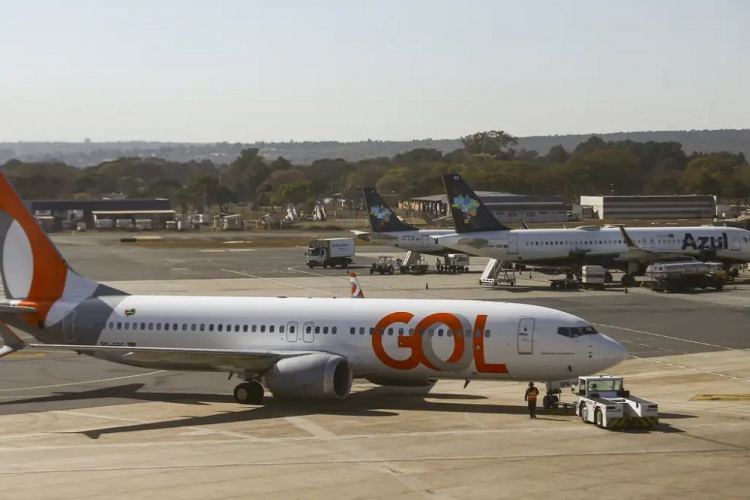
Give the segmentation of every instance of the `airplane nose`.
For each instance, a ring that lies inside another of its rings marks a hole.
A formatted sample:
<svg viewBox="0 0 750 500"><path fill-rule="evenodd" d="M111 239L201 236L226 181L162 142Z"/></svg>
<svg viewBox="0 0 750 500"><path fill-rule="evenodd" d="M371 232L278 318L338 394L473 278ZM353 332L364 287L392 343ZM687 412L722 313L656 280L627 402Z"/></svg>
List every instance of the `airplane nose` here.
<svg viewBox="0 0 750 500"><path fill-rule="evenodd" d="M597 343L598 344L595 351L595 357L607 368L614 366L627 359L628 353L625 347L613 339L602 334L601 337Z"/></svg>

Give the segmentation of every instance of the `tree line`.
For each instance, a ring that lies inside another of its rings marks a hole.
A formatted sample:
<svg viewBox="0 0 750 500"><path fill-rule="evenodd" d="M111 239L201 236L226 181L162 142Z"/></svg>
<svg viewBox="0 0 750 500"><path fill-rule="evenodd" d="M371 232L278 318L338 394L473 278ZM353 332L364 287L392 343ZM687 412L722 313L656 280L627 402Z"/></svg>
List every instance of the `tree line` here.
<svg viewBox="0 0 750 500"><path fill-rule="evenodd" d="M461 147L447 153L431 148L417 148L389 157L376 157L354 162L341 159L320 159L307 164L295 164L282 157L270 159L260 154L258 148L243 148L233 161L223 165L205 161L174 162L157 157L124 157L81 169L58 162L46 163L11 160L0 167L25 199L90 199L113 193L122 193L131 198L168 198L183 211L203 210L205 203L229 212L231 204L246 203L256 208L287 203L310 206L316 201L339 193L352 204L359 204L361 187L374 186L382 193L404 199L443 192L441 173L458 172L476 189L524 194L561 194L568 203L583 195L618 194L712 194L730 202L746 202L750 197L750 167L742 153L720 152L695 152L687 155L678 141L607 141L594 135L569 151L559 144L542 153L518 147L518 139L503 131L477 132L461 138Z"/></svg>

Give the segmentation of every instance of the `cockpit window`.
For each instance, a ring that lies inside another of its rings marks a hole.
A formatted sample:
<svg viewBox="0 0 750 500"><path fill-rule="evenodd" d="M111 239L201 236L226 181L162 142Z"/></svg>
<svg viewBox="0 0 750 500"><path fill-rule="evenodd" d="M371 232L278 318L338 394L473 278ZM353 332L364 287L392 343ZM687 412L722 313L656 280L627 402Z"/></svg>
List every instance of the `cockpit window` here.
<svg viewBox="0 0 750 500"><path fill-rule="evenodd" d="M590 326L583 327L558 327L558 334L571 338L575 338L584 335L592 335L598 333L594 327Z"/></svg>

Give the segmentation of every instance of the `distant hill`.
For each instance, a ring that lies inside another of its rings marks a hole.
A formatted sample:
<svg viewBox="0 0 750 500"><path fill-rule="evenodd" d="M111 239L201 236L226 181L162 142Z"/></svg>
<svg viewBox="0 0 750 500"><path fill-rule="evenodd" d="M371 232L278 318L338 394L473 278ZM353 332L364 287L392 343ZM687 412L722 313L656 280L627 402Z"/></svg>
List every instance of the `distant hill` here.
<svg viewBox="0 0 750 500"><path fill-rule="evenodd" d="M257 147L261 154L271 159L281 156L296 164L309 164L318 159L341 159L353 161L379 157L390 157L417 148L433 148L446 153L462 147L459 139L426 139L408 141L362 141L356 142L314 141L274 143L267 142L249 143L175 143L148 141L96 142L12 142L0 143L0 165L11 159L26 161L62 161L70 165L82 167L94 165L124 156L155 156L178 162L209 160L217 164L227 163L233 160L243 147ZM593 135L597 135L605 140L631 140L639 142L654 141L676 141L681 143L686 153L717 151L741 152L750 157L750 129L736 130L711 130L628 132L607 134L591 134L520 137L518 149L536 150L541 155L546 154L551 147L559 144L570 151Z"/></svg>

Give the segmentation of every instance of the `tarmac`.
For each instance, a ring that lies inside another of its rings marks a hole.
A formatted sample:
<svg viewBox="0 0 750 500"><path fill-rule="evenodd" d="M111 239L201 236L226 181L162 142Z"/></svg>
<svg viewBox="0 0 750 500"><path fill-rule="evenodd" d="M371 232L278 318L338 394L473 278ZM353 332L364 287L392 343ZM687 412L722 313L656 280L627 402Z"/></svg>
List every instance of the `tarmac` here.
<svg viewBox="0 0 750 500"><path fill-rule="evenodd" d="M624 375L631 393L659 403L662 424L652 431L606 432L560 410L539 410L539 419L529 420L523 400L524 384L440 381L429 394L404 394L358 382L348 400L333 402L287 402L268 397L262 407L236 405L230 395L235 383L222 374L151 371L111 364L75 354L25 350L0 361L0 474L7 476L2 497L17 499L151 498L172 499L285 498L515 498L535 496L570 498L595 495L604 498L747 498L750 460L750 285L729 286L722 291L691 294L662 294L639 288L611 287L604 291L553 291L542 273L522 273L516 286L480 287L477 280L484 261L472 258L472 273L461 275L369 275L369 262L390 249L367 246L354 261L366 297L481 299L531 303L558 308L583 317L627 347L632 356L613 372ZM79 273L134 293L226 295L348 296L348 274L343 270L311 270L304 265L303 248L259 248L244 252L149 248L121 245L105 237L56 236L60 251ZM574 401L572 394L563 393L563 400Z"/></svg>

